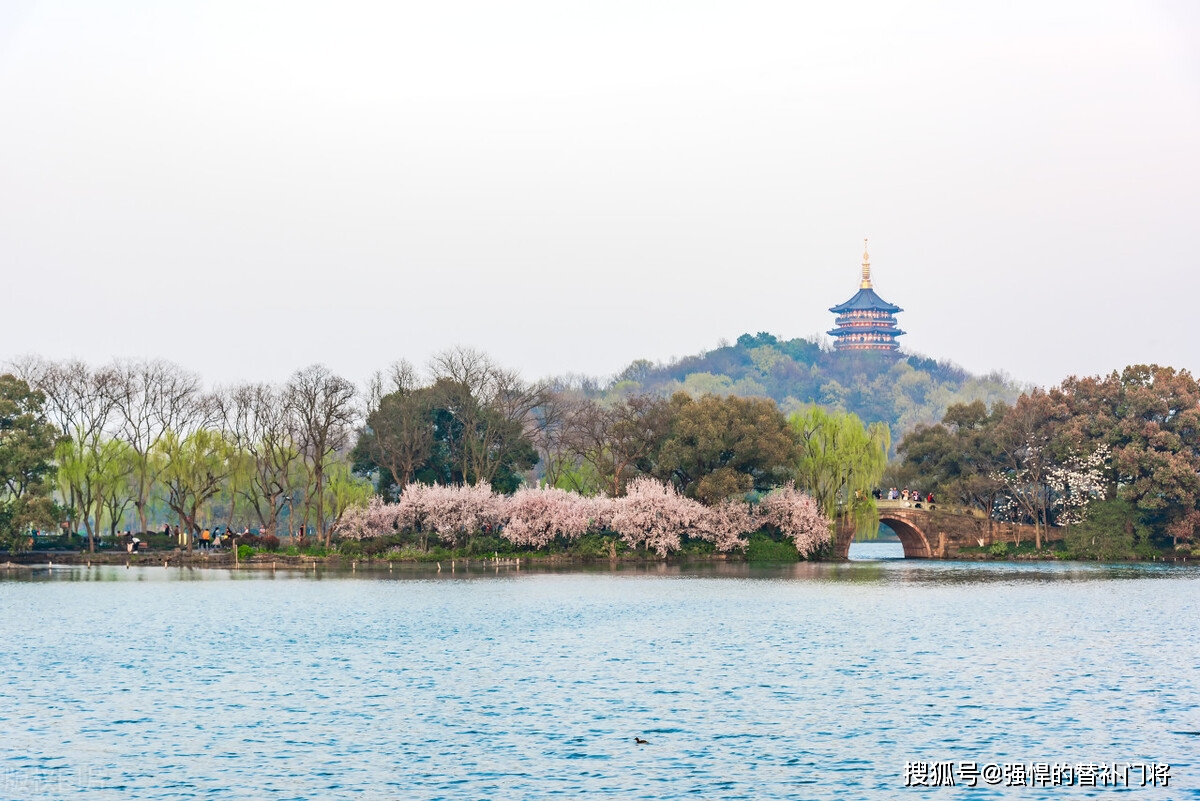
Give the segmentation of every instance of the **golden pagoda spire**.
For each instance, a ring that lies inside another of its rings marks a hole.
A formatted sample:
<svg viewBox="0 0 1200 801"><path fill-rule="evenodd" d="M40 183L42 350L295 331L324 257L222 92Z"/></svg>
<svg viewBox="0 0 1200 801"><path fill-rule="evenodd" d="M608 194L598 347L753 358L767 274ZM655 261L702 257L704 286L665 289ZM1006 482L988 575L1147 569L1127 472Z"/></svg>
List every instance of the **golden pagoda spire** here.
<svg viewBox="0 0 1200 801"><path fill-rule="evenodd" d="M868 289L872 287L870 275L870 269L869 254L867 248L867 239L864 237L864 248L862 268L862 279L860 285L860 289Z"/></svg>

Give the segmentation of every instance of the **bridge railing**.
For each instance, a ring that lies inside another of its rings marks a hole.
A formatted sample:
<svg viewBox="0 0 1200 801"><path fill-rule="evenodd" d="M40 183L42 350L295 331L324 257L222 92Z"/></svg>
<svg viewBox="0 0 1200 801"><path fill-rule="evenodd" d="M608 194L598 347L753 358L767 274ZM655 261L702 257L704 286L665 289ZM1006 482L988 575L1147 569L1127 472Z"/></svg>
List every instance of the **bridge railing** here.
<svg viewBox="0 0 1200 801"><path fill-rule="evenodd" d="M953 514L983 518L984 516L981 510L969 507L953 504L944 504L936 501L932 503L922 500L908 500L898 499L894 500L882 499L875 502L878 510L920 509L924 511L936 511Z"/></svg>

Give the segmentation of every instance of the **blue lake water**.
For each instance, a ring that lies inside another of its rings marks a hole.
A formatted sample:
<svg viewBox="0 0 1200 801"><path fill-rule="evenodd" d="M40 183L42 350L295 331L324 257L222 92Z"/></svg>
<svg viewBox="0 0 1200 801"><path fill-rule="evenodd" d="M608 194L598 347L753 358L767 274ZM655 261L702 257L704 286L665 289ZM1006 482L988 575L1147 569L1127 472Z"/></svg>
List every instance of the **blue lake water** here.
<svg viewBox="0 0 1200 801"><path fill-rule="evenodd" d="M850 563L751 567L743 564L556 572L496 568L342 574L134 568L12 570L0 578L0 602L9 630L0 657L0 799L204 799L891 798L896 796L1054 798L1113 794L1113 789L1010 787L904 789L905 762L1047 763L1169 763L1171 788L1119 791L1132 798L1180 798L1200 795L1200 654L1195 633L1200 572L1174 566L915 562L897 559L891 543L867 543Z"/></svg>

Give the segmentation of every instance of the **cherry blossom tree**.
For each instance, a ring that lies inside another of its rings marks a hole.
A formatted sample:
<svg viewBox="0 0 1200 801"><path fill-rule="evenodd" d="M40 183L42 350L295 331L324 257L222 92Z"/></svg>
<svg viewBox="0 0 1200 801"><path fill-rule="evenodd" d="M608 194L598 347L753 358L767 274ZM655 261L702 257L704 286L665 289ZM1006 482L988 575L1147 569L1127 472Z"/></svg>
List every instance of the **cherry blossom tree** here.
<svg viewBox="0 0 1200 801"><path fill-rule="evenodd" d="M373 496L367 505L355 505L346 509L335 527L335 532L341 538L358 540L391 535L396 532L400 505L388 503L379 496Z"/></svg>
<svg viewBox="0 0 1200 801"><path fill-rule="evenodd" d="M464 539L489 527L497 527L504 538L517 547L543 548L555 542L572 542L590 531L612 531L633 548L644 548L664 557L680 548L685 537L711 542L721 552L746 549L746 536L768 523L794 542L800 554L812 553L829 539L829 527L812 498L789 485L766 496L757 509L746 502L730 499L710 508L680 494L672 485L645 476L630 481L627 494L621 498L590 497L557 488L521 488L510 498L493 492L486 483L473 486L408 484L397 503L389 504L376 495L370 502L347 510L338 526L338 535L348 539L379 537L402 531L425 535L431 533L450 546L461 545Z"/></svg>
<svg viewBox="0 0 1200 801"><path fill-rule="evenodd" d="M583 501L586 507L591 531L599 531L612 530L612 521L617 509L617 503L615 499L602 495L591 497L584 497Z"/></svg>
<svg viewBox="0 0 1200 801"><path fill-rule="evenodd" d="M498 525L503 521L504 505L503 497L494 493L489 484L482 482L475 485L462 485L456 486L434 485L425 489L423 501L425 526L447 544L459 545L472 534Z"/></svg>
<svg viewBox="0 0 1200 801"><path fill-rule="evenodd" d="M796 490L793 484L790 483L765 495L758 507L758 517L765 523L773 526L785 536L792 540L798 552L803 556L811 554L830 541L831 535L829 523L810 496Z"/></svg>
<svg viewBox="0 0 1200 801"><path fill-rule="evenodd" d="M537 489L525 488L520 489L505 503L507 521L503 530L504 537L515 545L527 545L537 548L545 547L557 539L574 540L586 533L591 517L592 506L587 499L576 493L550 487Z"/></svg>
<svg viewBox="0 0 1200 801"><path fill-rule="evenodd" d="M756 519L749 504L739 500L727 499L716 505L705 509L697 531L699 538L712 542L718 551L744 550L749 542L743 535L747 535L759 529L760 525Z"/></svg>
<svg viewBox="0 0 1200 801"><path fill-rule="evenodd" d="M671 485L646 477L639 477L629 483L627 494L615 501L611 527L631 547L644 547L655 552L661 558L680 548L682 535L699 532L706 509L699 503L680 495Z"/></svg>

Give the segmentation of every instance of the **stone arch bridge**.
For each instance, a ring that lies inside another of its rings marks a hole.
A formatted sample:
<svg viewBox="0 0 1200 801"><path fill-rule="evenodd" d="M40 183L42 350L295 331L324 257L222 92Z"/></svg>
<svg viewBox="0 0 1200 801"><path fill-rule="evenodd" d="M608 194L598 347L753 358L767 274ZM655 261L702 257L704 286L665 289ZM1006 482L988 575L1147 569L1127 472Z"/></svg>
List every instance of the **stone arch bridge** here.
<svg viewBox="0 0 1200 801"><path fill-rule="evenodd" d="M881 523L888 525L899 536L906 558L955 558L963 547L985 547L997 542L1015 543L1034 540L1035 531L1033 526L989 521L982 513L963 508L922 502L880 500L876 502ZM838 522L833 557L846 559L855 535L853 524Z"/></svg>

